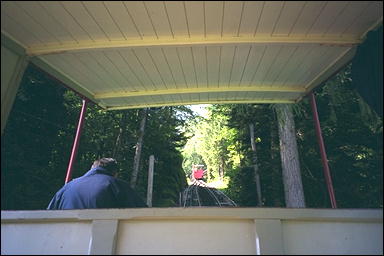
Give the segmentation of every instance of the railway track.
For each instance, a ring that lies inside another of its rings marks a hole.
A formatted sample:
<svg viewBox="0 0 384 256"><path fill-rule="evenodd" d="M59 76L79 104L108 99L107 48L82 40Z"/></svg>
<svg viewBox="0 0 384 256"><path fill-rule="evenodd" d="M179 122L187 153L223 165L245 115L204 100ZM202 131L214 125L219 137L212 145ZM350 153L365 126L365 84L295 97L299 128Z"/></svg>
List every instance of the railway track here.
<svg viewBox="0 0 384 256"><path fill-rule="evenodd" d="M203 181L199 180L195 180L194 183L186 188L181 195L180 200L180 207L197 207L206 206L227 207L237 207L236 203L223 193L215 188L209 187Z"/></svg>

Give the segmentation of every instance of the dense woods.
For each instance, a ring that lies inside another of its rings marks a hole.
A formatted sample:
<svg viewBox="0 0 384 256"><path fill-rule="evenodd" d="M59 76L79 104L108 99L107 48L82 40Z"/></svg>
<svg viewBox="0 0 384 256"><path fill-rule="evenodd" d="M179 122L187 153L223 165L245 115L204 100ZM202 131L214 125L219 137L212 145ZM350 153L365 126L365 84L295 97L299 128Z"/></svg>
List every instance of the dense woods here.
<svg viewBox="0 0 384 256"><path fill-rule="evenodd" d="M229 176L228 188L224 191L237 203L242 206L257 206L257 188L255 180L255 161L256 161L260 182L262 200L261 205L268 207L286 207L283 174L280 155L278 115L279 108L274 104L240 104L236 105L212 105L209 109L209 116L203 121L199 122L195 140L188 141L187 146L184 150L185 162L199 161L207 166L209 175L208 179L212 179L223 174L219 167L219 163L224 167L224 176ZM382 119L371 109L367 105L352 87L351 80L351 67L348 66L315 91L319 115L337 202L339 208L382 208L383 167L382 150ZM299 156L299 162L306 207L323 208L331 207L323 172L319 148L315 132L313 119L308 97L304 98L300 103L292 105L294 116L295 130ZM249 124L254 124L254 128L256 147L256 157L251 145Z"/></svg>
<svg viewBox="0 0 384 256"><path fill-rule="evenodd" d="M63 185L75 134L82 102L80 97L31 65L26 70L4 133L2 137L2 149L1 174L2 198L1 203L2 209L45 209L54 193ZM192 116L192 111L184 106L176 107L150 108L147 112L147 119L136 183L136 189L145 201L147 185L148 161L150 154L156 156L153 193L153 206L177 206L179 198L179 192L183 190L187 184L182 167L182 157L179 150L185 143L187 139L180 130L186 119ZM102 157L115 157L120 165L119 176L127 181L131 180L137 143L141 132L140 125L143 116L141 109L114 111L106 111L94 104L90 103L87 108L84 126L75 163L73 168L72 179L81 176L88 170L95 159Z"/></svg>
<svg viewBox="0 0 384 256"><path fill-rule="evenodd" d="M186 106L106 111L90 102L86 114L86 118L72 177L79 177L89 169L94 159L104 156L116 158L120 166L119 176L135 185L137 191L145 199L147 184L148 159L151 154L155 156L153 207L172 207L178 205L179 194L187 185L187 178L191 173L191 164L204 164L207 169L207 181L219 180L228 185L223 191L240 206L286 207L279 137L278 105L270 104L243 104L209 105L207 117L197 116ZM1 141L1 200L1 209L45 209L52 196L63 185L81 106L81 98L31 65L25 73ZM337 201L339 208L382 208L383 163L382 154L382 119L360 97L351 84L350 65L315 91L320 119ZM300 103L292 105L299 162L306 207L329 208L330 204L322 168L309 101L306 97ZM137 168L136 180L132 181L132 173Z"/></svg>

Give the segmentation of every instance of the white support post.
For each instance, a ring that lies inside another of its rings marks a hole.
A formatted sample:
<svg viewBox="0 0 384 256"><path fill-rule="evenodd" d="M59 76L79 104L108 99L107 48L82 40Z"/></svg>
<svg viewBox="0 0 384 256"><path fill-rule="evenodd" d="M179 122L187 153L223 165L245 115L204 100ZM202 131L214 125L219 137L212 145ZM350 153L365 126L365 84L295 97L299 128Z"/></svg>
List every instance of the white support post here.
<svg viewBox="0 0 384 256"><path fill-rule="evenodd" d="M148 207L152 207L152 200L153 184L154 166L154 155L152 155L149 157L149 161L148 178L147 196L147 203Z"/></svg>
<svg viewBox="0 0 384 256"><path fill-rule="evenodd" d="M90 240L89 244L89 248L88 255L111 255L115 254L116 239L117 233L118 224L118 220L93 220L92 225L92 231Z"/></svg>
<svg viewBox="0 0 384 256"><path fill-rule="evenodd" d="M23 48L11 40L6 37L2 33L1 44L1 135L3 133L8 117L13 105L15 97L25 70L28 63L28 59Z"/></svg>
<svg viewBox="0 0 384 256"><path fill-rule="evenodd" d="M282 233L282 225L280 220L255 219L254 222L255 227L256 249L256 255L284 255L284 249Z"/></svg>

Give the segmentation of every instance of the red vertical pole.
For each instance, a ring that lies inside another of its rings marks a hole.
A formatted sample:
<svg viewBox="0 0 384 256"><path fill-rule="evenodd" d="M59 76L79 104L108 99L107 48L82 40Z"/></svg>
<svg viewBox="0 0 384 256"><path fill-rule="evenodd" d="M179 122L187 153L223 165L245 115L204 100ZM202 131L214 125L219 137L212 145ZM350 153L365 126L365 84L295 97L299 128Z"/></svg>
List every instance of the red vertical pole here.
<svg viewBox="0 0 384 256"><path fill-rule="evenodd" d="M328 191L330 198L332 208L337 208L337 206L334 191L331 177L326 153L322 135L319 119L317 109L315 97L312 91L310 94L310 101L312 110L316 133L320 149L321 156L323 168L324 173Z"/></svg>
<svg viewBox="0 0 384 256"><path fill-rule="evenodd" d="M82 103L82 107L78 123L75 139L73 145L71 154L68 167L67 170L66 178L65 179L65 183L67 183L70 181L71 177L72 169L74 160L75 160L78 148L80 136L81 136L82 128L84 121L85 114L88 100L84 99L83 99Z"/></svg>

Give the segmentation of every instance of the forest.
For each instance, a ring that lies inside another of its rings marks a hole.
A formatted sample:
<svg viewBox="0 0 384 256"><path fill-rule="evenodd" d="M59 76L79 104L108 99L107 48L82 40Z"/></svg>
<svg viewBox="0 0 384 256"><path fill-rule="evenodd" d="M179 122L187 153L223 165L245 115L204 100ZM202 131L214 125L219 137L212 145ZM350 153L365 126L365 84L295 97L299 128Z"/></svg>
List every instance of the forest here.
<svg viewBox="0 0 384 256"><path fill-rule="evenodd" d="M145 200L147 185L148 161L150 155L155 155L155 165L153 191L153 207L179 207L179 194L187 187L192 164L203 164L207 171L207 182L222 184L221 190L242 207L286 207L285 203L278 130L278 104L218 104L208 105L208 116L199 116L187 106L180 106L106 111L91 102L86 112L85 122L71 178L79 177L89 170L93 160L102 157L115 157L119 164L119 177L131 183ZM29 65L23 78L1 139L1 210L28 210L45 209L55 192L63 185L69 160L82 102L81 98L58 81L47 75L33 65ZM382 118L364 102L352 85L350 64L315 90L318 111L336 198L339 208L383 208L383 171ZM295 129L306 208L330 208L330 202L325 181L308 98L303 98L299 103L289 106L294 114ZM259 180L259 196L254 169L257 165Z"/></svg>

